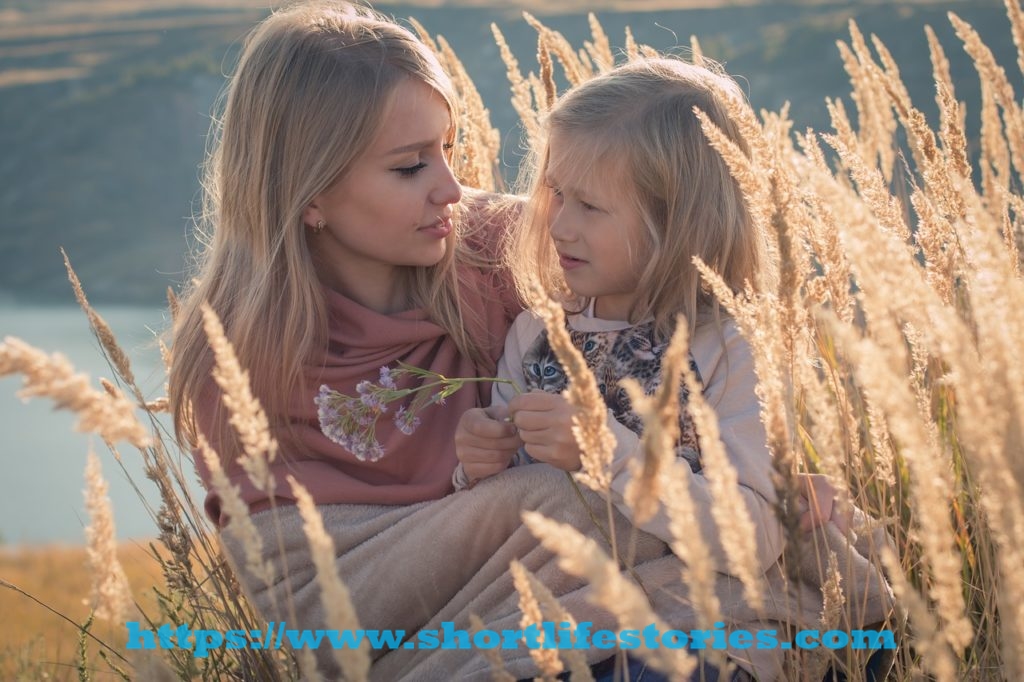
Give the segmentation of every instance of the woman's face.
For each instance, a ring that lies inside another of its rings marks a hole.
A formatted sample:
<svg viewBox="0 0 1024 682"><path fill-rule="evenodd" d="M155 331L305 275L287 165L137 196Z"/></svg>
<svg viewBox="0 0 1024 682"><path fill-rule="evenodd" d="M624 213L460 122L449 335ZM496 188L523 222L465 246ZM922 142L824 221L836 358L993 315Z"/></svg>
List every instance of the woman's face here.
<svg viewBox="0 0 1024 682"><path fill-rule="evenodd" d="M310 234L309 241L320 279L326 284L345 294L393 285L397 268L405 266L430 266L439 262L445 254L448 236L452 230L452 206L461 199L461 189L447 162L445 150L451 127L450 113L443 99L426 84L410 78L397 86L376 137L346 175L313 200L304 213L304 223L312 227L322 220L326 226L322 232Z"/></svg>

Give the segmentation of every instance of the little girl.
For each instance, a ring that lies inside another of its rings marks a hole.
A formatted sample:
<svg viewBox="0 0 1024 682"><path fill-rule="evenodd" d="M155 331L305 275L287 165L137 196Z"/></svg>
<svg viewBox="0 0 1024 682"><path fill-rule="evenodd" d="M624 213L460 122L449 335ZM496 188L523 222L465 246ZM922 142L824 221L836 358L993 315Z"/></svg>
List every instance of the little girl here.
<svg viewBox="0 0 1024 682"><path fill-rule="evenodd" d="M726 76L678 60L661 58L633 61L577 87L559 101L549 115L546 147L539 152L524 225L512 235L507 255L523 295L534 280L567 308L569 334L595 375L608 408L608 423L618 441L612 464L614 502L627 517L633 518L622 497L630 476L627 460L637 455L642 424L618 383L623 377L635 377L650 395L660 382L661 359L678 314L683 314L690 327L690 362L719 421L722 441L739 478L740 489L757 531L757 555L763 571L776 562L782 550L782 529L774 514L770 456L760 415L751 350L736 326L701 283L693 258L700 257L737 292L748 282L756 283L762 258L762 239L751 218L739 187L719 154L708 144L693 110L699 107L738 147L747 148L725 107L727 98L743 98L738 86ZM456 440L461 465L454 476L457 488L514 464L542 461L569 472L580 469L580 450L570 430L574 409L561 394L568 381L551 348L542 322L528 310L518 317L508 335L499 373L527 391L517 396L507 384L495 384L490 410L473 410L462 418ZM700 450L691 416L682 409L677 454L689 464L691 493L700 510L699 520L719 571L726 572L727 563L710 511L712 501L701 468ZM510 416L525 446L519 454L493 446L488 437L496 422ZM667 542L672 539L663 513L638 526Z"/></svg>
<svg viewBox="0 0 1024 682"><path fill-rule="evenodd" d="M739 188L722 158L709 144L693 109L698 108L742 151L748 148L727 112L730 99L743 100L736 82L712 70L666 57L635 60L578 86L557 101L547 119L547 139L535 153L534 175L522 224L510 232L506 258L525 301L534 281L566 308L569 335L594 374L607 407L607 422L617 441L612 464L611 498L617 509L639 529L669 544L673 539L664 511L639 524L623 497L631 475L628 460L642 456L639 442L642 425L618 381L634 377L650 395L660 383L662 357L680 313L690 328L689 364L701 383L703 397L716 414L724 450L737 474L738 488L754 527L757 559L772 598L769 609L754 615L740 600L722 601L723 618L735 625L750 621L788 624L817 621L821 600L819 568L809 566L795 598L780 561L785 535L775 513L771 458L760 416L752 351L733 321L703 284L693 261L698 256L734 291L758 282L764 245ZM539 462L571 473L581 468L580 450L571 429L575 409L561 394L568 381L549 343L543 322L528 310L517 317L508 335L498 373L525 391L519 394L507 383L494 383L491 407L471 409L462 416L455 436L460 463L452 479L462 489L512 467ZM832 489L818 477L803 477L810 508L800 520L850 561L841 568L843 584L862 611L851 617L851 626L882 621L891 603L887 585L863 555L844 539L845 519L832 515ZM729 574L727 558L711 513L714 502L704 475L696 428L686 407L688 392L681 386L680 435L675 454L682 459L696 513L692 532L702 534L717 572ZM730 652L739 667L730 679L774 679L785 675L778 651ZM507 421L515 425L523 447L508 443ZM719 575L719 595L730 595L729 577Z"/></svg>

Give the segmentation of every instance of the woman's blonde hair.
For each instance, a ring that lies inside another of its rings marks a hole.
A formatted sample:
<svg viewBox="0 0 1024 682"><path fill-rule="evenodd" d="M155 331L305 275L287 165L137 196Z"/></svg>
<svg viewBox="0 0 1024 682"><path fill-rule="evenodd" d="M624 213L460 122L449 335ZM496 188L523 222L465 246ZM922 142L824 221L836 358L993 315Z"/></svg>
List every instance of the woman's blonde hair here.
<svg viewBox="0 0 1024 682"><path fill-rule="evenodd" d="M219 316L243 367L248 370L253 390L272 418L284 414L295 391L304 389L304 366L316 362L326 348L328 312L309 249L302 213L314 198L340 179L374 139L397 85L409 78L426 83L444 99L455 120L455 91L434 54L410 32L369 9L341 2L316 2L297 5L272 14L250 33L223 97L223 112L211 131L212 146L204 170L204 209L198 225L202 248L198 256L196 279L184 294L173 329L169 393L177 435L183 441L194 442L196 427L189 408L209 386L213 358L204 331L200 305L206 301ZM412 305L424 308L435 322L445 328L459 349L477 361L481 355L460 316L456 262L466 256L457 221L443 260L431 267L406 269L404 283ZM233 454L220 452L227 461Z"/></svg>
<svg viewBox="0 0 1024 682"><path fill-rule="evenodd" d="M609 188L624 195L644 228L645 254L623 253L635 261L641 269L630 322L653 318L659 335L670 335L676 313L684 313L692 330L700 313L719 314L716 300L700 283L699 273L691 261L696 255L722 276L734 291L740 291L747 281L755 284L765 248L741 191L721 156L710 146L693 111L697 107L749 156L748 148L728 113L727 98L744 98L736 82L708 67L696 66L670 57L636 59L574 87L555 103L546 120L545 137L531 154L529 173L529 200L521 226L510 233L506 258L524 298L534 280L570 308L583 305L567 287L548 228L552 191L546 184L551 137L558 136L559 180L571 186ZM562 177L564 171L576 177Z"/></svg>

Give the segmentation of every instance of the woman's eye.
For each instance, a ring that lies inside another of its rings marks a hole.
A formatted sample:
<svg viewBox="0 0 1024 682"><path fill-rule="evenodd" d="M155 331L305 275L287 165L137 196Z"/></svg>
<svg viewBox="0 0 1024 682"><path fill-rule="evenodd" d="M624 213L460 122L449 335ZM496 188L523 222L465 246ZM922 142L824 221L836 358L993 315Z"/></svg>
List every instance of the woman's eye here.
<svg viewBox="0 0 1024 682"><path fill-rule="evenodd" d="M580 204L585 210L592 211L598 211L602 210L593 205L581 200Z"/></svg>
<svg viewBox="0 0 1024 682"><path fill-rule="evenodd" d="M421 162L411 166L392 169L396 172L403 176L412 176L416 174L421 170L426 167L427 163Z"/></svg>

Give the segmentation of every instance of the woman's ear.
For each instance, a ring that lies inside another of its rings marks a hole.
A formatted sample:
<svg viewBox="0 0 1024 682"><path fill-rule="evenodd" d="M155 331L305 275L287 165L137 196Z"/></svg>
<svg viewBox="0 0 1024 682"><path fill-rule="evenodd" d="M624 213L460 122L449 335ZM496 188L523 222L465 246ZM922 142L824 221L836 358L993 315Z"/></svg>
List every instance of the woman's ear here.
<svg viewBox="0 0 1024 682"><path fill-rule="evenodd" d="M303 211L302 216L302 220L305 225L310 227L315 226L319 223L326 222L325 218L315 201L307 206Z"/></svg>

